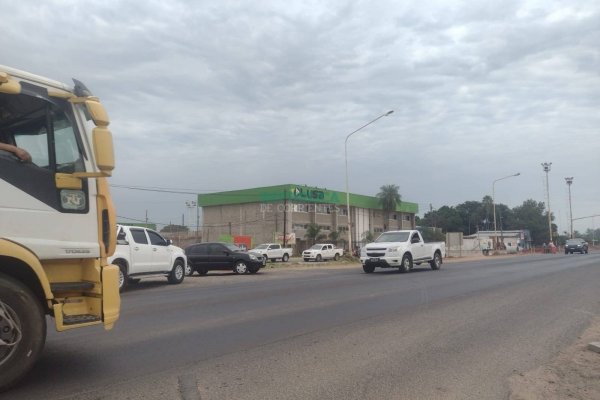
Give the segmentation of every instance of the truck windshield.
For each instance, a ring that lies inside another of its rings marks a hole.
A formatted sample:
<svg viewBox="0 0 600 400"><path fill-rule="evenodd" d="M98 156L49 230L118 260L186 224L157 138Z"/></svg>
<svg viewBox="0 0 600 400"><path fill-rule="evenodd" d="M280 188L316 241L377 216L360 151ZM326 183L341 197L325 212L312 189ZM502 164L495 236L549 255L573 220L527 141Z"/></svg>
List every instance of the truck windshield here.
<svg viewBox="0 0 600 400"><path fill-rule="evenodd" d="M374 241L378 243L385 242L405 242L409 239L410 232L387 232L382 234Z"/></svg>
<svg viewBox="0 0 600 400"><path fill-rule="evenodd" d="M266 244L262 244L258 246L254 249L267 249L268 247L268 245Z"/></svg>

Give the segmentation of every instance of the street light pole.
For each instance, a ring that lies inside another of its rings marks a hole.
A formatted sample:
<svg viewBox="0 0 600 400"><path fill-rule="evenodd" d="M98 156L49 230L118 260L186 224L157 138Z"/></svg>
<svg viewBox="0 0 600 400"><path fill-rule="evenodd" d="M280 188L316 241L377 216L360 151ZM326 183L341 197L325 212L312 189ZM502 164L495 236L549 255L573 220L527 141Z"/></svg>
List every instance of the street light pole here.
<svg viewBox="0 0 600 400"><path fill-rule="evenodd" d="M347 135L345 142L345 176L346 194L347 216L348 241L349 245L349 251L352 256L352 236L351 217L349 197L348 171L348 166L347 145L348 139L355 133L359 131L383 117L387 116L393 113L392 109L369 122Z"/></svg>
<svg viewBox="0 0 600 400"><path fill-rule="evenodd" d="M549 243L547 244L553 243L552 233L551 216L550 200L549 193L549 185L548 174L551 169L552 162L548 163L546 162L541 164L546 174L546 188L547 196L548 216L549 238Z"/></svg>
<svg viewBox="0 0 600 400"><path fill-rule="evenodd" d="M493 202L493 206L494 228L494 242L493 249L496 250L497 244L497 227L496 220L495 199L495 183L498 181L506 179L511 177L515 177L520 175L520 173L517 173L510 175L494 180L492 185L493 189L493 194L492 198Z"/></svg>
<svg viewBox="0 0 600 400"><path fill-rule="evenodd" d="M570 237L572 240L574 236L573 233L573 216L572 212L571 193L571 186L573 182L574 177L566 177L565 180L568 186L569 198L570 219Z"/></svg>

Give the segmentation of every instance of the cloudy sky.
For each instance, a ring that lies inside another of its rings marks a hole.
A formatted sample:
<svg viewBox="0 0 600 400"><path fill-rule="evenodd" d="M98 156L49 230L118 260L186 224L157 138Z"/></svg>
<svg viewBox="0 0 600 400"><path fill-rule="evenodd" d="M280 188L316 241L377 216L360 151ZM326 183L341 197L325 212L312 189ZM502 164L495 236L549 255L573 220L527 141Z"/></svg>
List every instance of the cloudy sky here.
<svg viewBox="0 0 600 400"><path fill-rule="evenodd" d="M600 3L596 1L335 1L154 1L0 0L0 63L70 83L72 76L81 80L105 103L112 121L118 164L111 181L119 217L135 219L166 223L192 223L194 213L186 208L186 201L194 200L194 195L125 189L121 186L163 189L178 192L199 193L292 183L344 191L344 139L351 132L391 109L395 111L352 136L348 143L350 191L374 196L383 184L397 184L404 200L418 203L421 211L491 196L493 180L518 172L522 175L496 183L496 201L514 208L529 198L545 202L545 177L541 162L553 162L549 176L551 205L561 232L568 229L569 207L565 177L572 176L573 218L600 213ZM575 222L575 228L600 227L599 217Z"/></svg>

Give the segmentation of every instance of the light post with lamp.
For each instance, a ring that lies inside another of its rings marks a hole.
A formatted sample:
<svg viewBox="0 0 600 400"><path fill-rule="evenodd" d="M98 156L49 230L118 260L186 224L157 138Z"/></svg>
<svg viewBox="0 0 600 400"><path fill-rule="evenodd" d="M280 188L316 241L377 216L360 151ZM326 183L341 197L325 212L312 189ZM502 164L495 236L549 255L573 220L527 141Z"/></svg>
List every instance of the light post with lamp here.
<svg viewBox="0 0 600 400"><path fill-rule="evenodd" d="M494 180L492 185L493 189L492 201L493 203L494 228L494 242L493 249L496 250L497 246L497 226L496 219L495 198L495 183L498 181L506 179L511 177L515 177L520 175L520 173L517 173L510 175Z"/></svg>
<svg viewBox="0 0 600 400"><path fill-rule="evenodd" d="M573 216L572 212L571 193L571 186L573 182L574 177L566 177L565 180L568 186L569 198L570 221L570 237L572 240L574 236L573 233Z"/></svg>
<svg viewBox="0 0 600 400"><path fill-rule="evenodd" d="M393 113L392 109L369 122L347 135L345 142L345 174L346 194L347 216L348 241L349 245L349 251L351 255L353 254L352 249L352 235L351 216L349 198L348 172L348 166L347 145L348 139L355 133L359 131L383 117L387 116Z"/></svg>
<svg viewBox="0 0 600 400"><path fill-rule="evenodd" d="M552 231L551 216L550 200L549 191L549 185L548 174L551 168L552 163L551 162L549 163L545 162L540 165L543 167L544 171L546 174L546 188L547 200L548 216L549 238L549 243L547 244L553 243Z"/></svg>

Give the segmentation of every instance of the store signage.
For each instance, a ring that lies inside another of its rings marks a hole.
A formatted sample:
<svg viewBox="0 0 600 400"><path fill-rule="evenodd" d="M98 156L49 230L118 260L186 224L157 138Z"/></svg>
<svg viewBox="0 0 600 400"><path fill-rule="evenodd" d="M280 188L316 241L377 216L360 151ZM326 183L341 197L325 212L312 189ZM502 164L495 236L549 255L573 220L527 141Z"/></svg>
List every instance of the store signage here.
<svg viewBox="0 0 600 400"><path fill-rule="evenodd" d="M324 191L305 188L298 187L294 187L293 194L295 198L299 198L313 200L324 200L325 196L325 195Z"/></svg>

